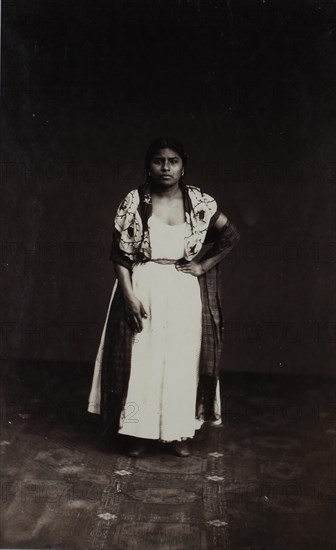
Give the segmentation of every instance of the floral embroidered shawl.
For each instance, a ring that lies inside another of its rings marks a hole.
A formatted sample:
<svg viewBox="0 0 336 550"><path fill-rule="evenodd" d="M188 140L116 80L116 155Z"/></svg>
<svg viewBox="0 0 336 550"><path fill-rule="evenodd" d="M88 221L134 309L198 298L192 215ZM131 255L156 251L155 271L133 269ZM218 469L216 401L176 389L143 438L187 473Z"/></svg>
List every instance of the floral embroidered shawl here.
<svg viewBox="0 0 336 550"><path fill-rule="evenodd" d="M118 233L118 246L121 252L132 262L151 260L151 252L148 225L148 220L152 212L151 198L149 185L145 184L138 189L130 191L120 205L115 218L115 228ZM194 259L201 250L209 228L214 224L219 214L216 201L210 195L203 193L196 187L180 184L182 190L186 222L188 230L185 239L185 251L184 258L188 261Z"/></svg>

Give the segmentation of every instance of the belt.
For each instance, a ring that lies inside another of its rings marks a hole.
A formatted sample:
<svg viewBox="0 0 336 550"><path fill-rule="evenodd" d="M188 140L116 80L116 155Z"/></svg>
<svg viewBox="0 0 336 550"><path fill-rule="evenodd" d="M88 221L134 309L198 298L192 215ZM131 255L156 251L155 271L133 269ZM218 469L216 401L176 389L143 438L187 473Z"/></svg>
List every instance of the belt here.
<svg viewBox="0 0 336 550"><path fill-rule="evenodd" d="M161 258L157 258L155 259L151 259L147 260L149 261L165 265L170 265L174 264L179 260L175 259L169 259Z"/></svg>
<svg viewBox="0 0 336 550"><path fill-rule="evenodd" d="M136 262L136 266L137 265L145 264L149 262L153 262L164 265L173 265L177 262L181 260L183 260L183 258L175 259L157 258L154 258L144 260Z"/></svg>

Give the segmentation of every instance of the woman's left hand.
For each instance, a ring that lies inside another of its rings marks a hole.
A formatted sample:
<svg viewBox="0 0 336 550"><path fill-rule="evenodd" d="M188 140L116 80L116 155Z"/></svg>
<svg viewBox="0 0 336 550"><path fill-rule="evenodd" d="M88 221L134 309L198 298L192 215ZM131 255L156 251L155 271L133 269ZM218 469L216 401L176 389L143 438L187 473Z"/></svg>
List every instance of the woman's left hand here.
<svg viewBox="0 0 336 550"><path fill-rule="evenodd" d="M175 265L176 269L185 273L190 274L196 277L197 277L201 276L204 272L203 268L201 264L193 260L189 262L183 261L184 260L180 260L175 263Z"/></svg>

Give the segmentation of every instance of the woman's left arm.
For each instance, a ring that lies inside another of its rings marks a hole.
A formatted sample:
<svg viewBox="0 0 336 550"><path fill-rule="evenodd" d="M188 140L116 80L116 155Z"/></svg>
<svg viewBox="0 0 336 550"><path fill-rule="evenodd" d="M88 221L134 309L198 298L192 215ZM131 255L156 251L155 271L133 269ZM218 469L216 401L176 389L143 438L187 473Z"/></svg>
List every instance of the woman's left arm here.
<svg viewBox="0 0 336 550"><path fill-rule="evenodd" d="M216 232L217 237L211 249L198 261L193 260L189 262L186 262L182 260L175 264L177 270L199 277L211 269L221 261L232 249L239 240L240 236L237 229L227 218L223 213L221 213L214 224L213 228Z"/></svg>

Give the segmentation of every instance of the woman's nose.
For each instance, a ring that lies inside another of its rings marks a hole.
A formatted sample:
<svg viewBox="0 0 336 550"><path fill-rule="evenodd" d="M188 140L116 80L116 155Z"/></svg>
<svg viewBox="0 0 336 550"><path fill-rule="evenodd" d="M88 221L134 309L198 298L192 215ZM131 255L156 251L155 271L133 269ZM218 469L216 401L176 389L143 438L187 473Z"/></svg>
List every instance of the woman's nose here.
<svg viewBox="0 0 336 550"><path fill-rule="evenodd" d="M169 169L169 164L168 160L165 160L162 167L163 170L166 171Z"/></svg>

